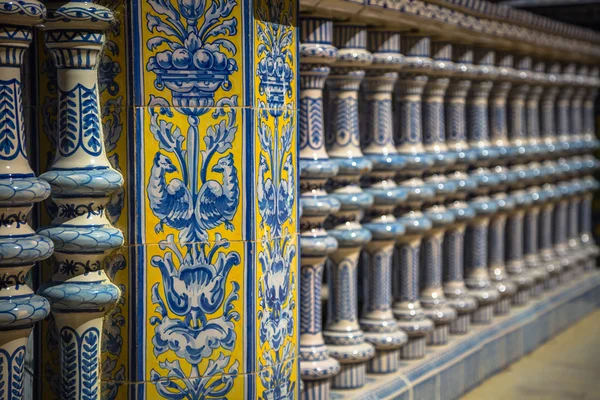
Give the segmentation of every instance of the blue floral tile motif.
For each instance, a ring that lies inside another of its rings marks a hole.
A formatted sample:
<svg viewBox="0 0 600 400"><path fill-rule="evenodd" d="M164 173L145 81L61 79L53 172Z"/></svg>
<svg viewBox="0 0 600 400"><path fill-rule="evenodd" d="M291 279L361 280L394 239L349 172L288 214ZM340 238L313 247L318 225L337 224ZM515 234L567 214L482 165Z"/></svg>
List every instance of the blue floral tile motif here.
<svg viewBox="0 0 600 400"><path fill-rule="evenodd" d="M171 99L152 95L149 102L150 132L159 149L153 154L147 177L146 187L148 211L160 221L152 228L159 237L160 254L151 256L148 263L160 272L160 279L151 286L151 299L154 309L148 320L154 331L151 341L152 355L161 356L157 368L150 368L150 378L160 396L170 399L195 398L226 398L234 385L241 364L230 355L239 342L240 309L232 303L238 300L241 282L229 280L230 272L242 263L242 257L237 249L232 248L227 232L241 229L232 222L240 206L241 155L232 148L238 132L238 95L216 97L216 91L231 89L230 75L238 69L235 55L238 50L230 38L237 35L236 1L179 0L175 2L148 0L151 11L145 14L148 30L154 34L144 45L155 54L148 59L146 70L155 75L154 86L166 95L170 91Z"/></svg>
<svg viewBox="0 0 600 400"><path fill-rule="evenodd" d="M274 2L260 1L255 6L255 34L257 71L256 124L256 177L257 217L256 237L259 241L257 248L257 263L260 268L258 276L257 299L258 369L270 372L259 374L257 393L258 399L292 399L296 397L297 387L296 315L297 300L296 279L298 258L295 238L296 230L296 139L297 133L295 105L295 56L296 52L295 23L295 2L288 0L279 0Z"/></svg>

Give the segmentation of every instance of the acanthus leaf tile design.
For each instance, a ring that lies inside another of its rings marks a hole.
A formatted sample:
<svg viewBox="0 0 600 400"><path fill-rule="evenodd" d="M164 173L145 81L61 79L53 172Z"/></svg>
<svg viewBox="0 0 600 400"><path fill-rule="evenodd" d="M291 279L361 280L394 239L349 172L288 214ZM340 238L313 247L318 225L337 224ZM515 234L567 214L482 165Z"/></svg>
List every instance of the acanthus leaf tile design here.
<svg viewBox="0 0 600 400"><path fill-rule="evenodd" d="M406 0L139 0L48 2L49 13L35 0L0 0L0 186L5 188L0 225L0 305L7 317L0 325L0 359L14 374L0 374L16 398L119 399L257 398L261 400L351 398L373 388L373 382L403 381L396 389L376 388L378 395L413 390L425 396L433 395L435 378L412 385L432 368L428 360L444 352L445 344L478 347L470 338L549 300L546 291L567 296L570 280L591 277L599 251L592 237L593 172L597 167L593 102L598 92L599 35L485 1ZM495 350L486 344L485 350L457 362L457 373L448 375L456 397L489 374ZM34 269L34 279L23 278L33 263L49 257L53 246L55 256ZM522 348L537 344L529 336ZM52 198L35 208L52 190ZM26 61L23 77L17 68Z"/></svg>

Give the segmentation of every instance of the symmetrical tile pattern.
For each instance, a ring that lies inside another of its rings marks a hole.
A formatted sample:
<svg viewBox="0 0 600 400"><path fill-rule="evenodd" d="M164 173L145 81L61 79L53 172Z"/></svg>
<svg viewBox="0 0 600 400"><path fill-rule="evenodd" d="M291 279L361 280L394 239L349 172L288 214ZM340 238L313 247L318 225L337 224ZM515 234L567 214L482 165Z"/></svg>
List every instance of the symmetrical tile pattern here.
<svg viewBox="0 0 600 400"><path fill-rule="evenodd" d="M593 271L598 253L591 226L597 141L593 107L598 90L599 35L483 1L441 0L140 0L47 2L46 8L34 0L0 0L0 281L0 397L66 399L195 399L199 398L316 399L361 397L376 382L388 382L375 390L382 396L435 397L441 387L453 398L538 344L549 329L523 322L531 305L558 312L560 299L575 292L570 281L596 283ZM47 259L30 277L25 274L35 263ZM430 376L433 367L456 363ZM505 334L492 341L488 336L497 329Z"/></svg>

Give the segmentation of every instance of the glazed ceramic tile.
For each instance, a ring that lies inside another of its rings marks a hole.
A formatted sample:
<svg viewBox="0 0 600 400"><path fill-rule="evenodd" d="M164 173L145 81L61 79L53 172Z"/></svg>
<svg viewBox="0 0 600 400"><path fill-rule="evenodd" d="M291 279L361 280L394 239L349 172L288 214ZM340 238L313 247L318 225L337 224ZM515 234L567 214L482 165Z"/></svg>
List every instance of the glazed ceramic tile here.
<svg viewBox="0 0 600 400"><path fill-rule="evenodd" d="M221 108L189 109L194 113L203 113L200 118L187 116L157 99L151 103L152 107L136 109L138 133L143 135L143 166L137 170L138 178L144 186L138 198L141 209L136 219L136 223L143 236L135 239L137 243L156 244L166 239L183 244L215 241L220 239L241 240L247 237L244 230L245 216L248 211L246 205L246 194L244 190L247 175L244 139L250 130L246 122L245 114L250 110L237 107L238 99L234 97L230 103L222 102Z"/></svg>

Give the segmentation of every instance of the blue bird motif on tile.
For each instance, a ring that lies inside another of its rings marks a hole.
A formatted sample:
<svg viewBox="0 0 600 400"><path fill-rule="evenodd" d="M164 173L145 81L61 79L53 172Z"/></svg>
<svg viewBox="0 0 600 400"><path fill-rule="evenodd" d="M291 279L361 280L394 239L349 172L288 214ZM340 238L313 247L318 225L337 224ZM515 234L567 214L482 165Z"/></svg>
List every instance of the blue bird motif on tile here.
<svg viewBox="0 0 600 400"><path fill-rule="evenodd" d="M190 220L193 213L192 201L192 196L189 190L180 179L174 178L167 182L165 174L177 172L177 168L168 157L159 152L155 155L148 187L148 197L152 211L159 218L159 222L155 227L155 233L162 232L165 224L170 227L177 230L181 230L180 239L186 235L187 229L190 224Z"/></svg>
<svg viewBox="0 0 600 400"><path fill-rule="evenodd" d="M212 168L212 172L217 172L223 174L223 183L212 180L206 181L201 187L194 213L198 224L201 229L207 231L215 228L224 223L226 229L231 231L234 230L234 225L230 222L233 218L236 212L238 203L239 191L237 172L234 166L233 153L229 154L219 159L216 165Z"/></svg>

